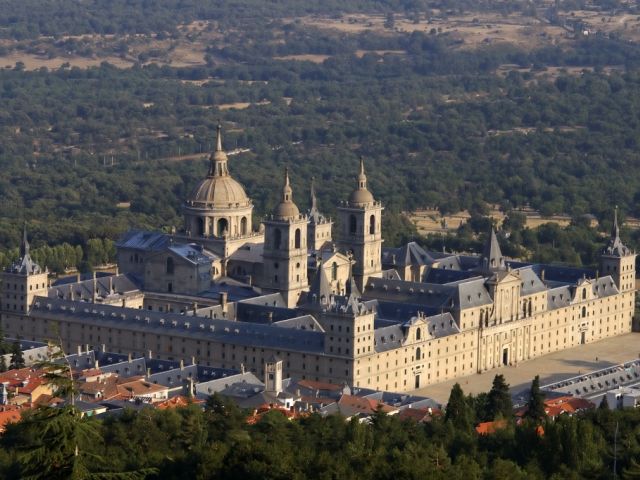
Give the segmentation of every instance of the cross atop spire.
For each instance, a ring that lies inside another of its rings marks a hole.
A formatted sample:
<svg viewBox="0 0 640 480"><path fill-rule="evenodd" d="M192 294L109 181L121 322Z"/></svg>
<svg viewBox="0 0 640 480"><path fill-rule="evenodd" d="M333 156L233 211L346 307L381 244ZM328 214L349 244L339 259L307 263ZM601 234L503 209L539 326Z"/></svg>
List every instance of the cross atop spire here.
<svg viewBox="0 0 640 480"><path fill-rule="evenodd" d="M210 162L209 177L220 177L229 175L227 164L228 157L222 147L222 127L219 122L216 129L216 145L215 150L210 157Z"/></svg>

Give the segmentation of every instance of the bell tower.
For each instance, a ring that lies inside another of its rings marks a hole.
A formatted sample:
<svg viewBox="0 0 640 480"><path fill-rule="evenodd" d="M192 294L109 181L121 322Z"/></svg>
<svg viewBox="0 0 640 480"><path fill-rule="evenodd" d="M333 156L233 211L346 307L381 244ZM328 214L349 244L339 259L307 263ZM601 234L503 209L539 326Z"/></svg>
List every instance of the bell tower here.
<svg viewBox="0 0 640 480"><path fill-rule="evenodd" d="M30 256L30 247L27 237L26 223L23 230L23 236L20 248L20 258L0 274L0 312L2 312L2 325L6 334L13 336L25 336L28 332L23 331L24 323L20 319L29 313L33 301L36 296L47 296L48 290L48 271L40 267Z"/></svg>
<svg viewBox="0 0 640 480"><path fill-rule="evenodd" d="M338 208L338 213L340 226L339 230L338 247L345 252L350 252L354 258L353 275L357 287L362 291L369 277L380 277L382 273L381 251L383 239L381 233L381 220L383 207L381 203L376 201L367 187L367 178L365 172L363 159L360 158L360 170L357 180L357 187L351 194L348 201L342 203Z"/></svg>
<svg viewBox="0 0 640 480"><path fill-rule="evenodd" d="M292 199L292 190L289 179L288 169L285 169L285 175L281 201L275 210L273 214L263 220L265 231L265 238L263 256L263 269L262 288L266 291L280 292L285 300L288 307L293 307L297 304L302 291L308 290L307 267L307 229L308 219L306 215L302 215Z"/></svg>
<svg viewBox="0 0 640 480"><path fill-rule="evenodd" d="M614 212L614 221L609 241L602 253L600 260L602 275L610 275L615 282L620 292L624 292L635 291L635 262L636 254L623 244L620 237L620 232L617 215L617 206Z"/></svg>

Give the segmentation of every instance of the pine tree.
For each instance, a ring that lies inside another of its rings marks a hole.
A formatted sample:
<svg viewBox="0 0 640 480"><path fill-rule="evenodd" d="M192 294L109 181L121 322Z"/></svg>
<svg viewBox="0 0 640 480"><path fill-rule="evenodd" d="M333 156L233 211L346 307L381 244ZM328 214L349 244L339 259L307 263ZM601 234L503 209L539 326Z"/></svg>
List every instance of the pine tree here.
<svg viewBox="0 0 640 480"><path fill-rule="evenodd" d="M513 414L513 407L511 397L509 391L509 386L506 382L504 376L501 374L497 374L494 378L491 390L488 395L488 409L490 418L495 419L499 417L507 419L511 418Z"/></svg>
<svg viewBox="0 0 640 480"><path fill-rule="evenodd" d="M25 367L25 363L22 351L19 342L14 342L11 349L11 353L12 353L10 361L9 369L13 370L14 369L20 369Z"/></svg>
<svg viewBox="0 0 640 480"><path fill-rule="evenodd" d="M459 383L455 383L451 391L445 414L445 422L451 422L457 429L470 429L471 425L471 414L469 405L462 389Z"/></svg>
<svg viewBox="0 0 640 480"><path fill-rule="evenodd" d="M532 383L530 392L530 396L527 407L526 417L538 421L546 417L546 414L544 406L544 394L540 390L540 382L539 377L537 374Z"/></svg>

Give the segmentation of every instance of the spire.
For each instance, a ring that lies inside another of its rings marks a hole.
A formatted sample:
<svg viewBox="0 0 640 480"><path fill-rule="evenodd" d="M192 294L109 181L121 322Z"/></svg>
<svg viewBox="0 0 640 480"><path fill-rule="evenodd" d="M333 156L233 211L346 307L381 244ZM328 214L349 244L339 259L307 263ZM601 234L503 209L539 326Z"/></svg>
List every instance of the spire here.
<svg viewBox="0 0 640 480"><path fill-rule="evenodd" d="M288 167L285 167L284 183L283 190L283 202L292 202L292 189L290 185L290 183Z"/></svg>
<svg viewBox="0 0 640 480"><path fill-rule="evenodd" d="M20 258L24 258L29 255L30 247L27 236L27 225L25 220L23 227L23 235L21 244L20 249Z"/></svg>
<svg viewBox="0 0 640 480"><path fill-rule="evenodd" d="M614 220L611 233L611 239L619 239L620 236L620 232L618 222L618 214L617 216L618 208L616 204L614 211Z"/></svg>
<svg viewBox="0 0 640 480"><path fill-rule="evenodd" d="M367 178L365 172L364 164L364 160L363 156L360 156L360 169L358 177L358 188L361 189L366 190L367 188Z"/></svg>
<svg viewBox="0 0 640 480"><path fill-rule="evenodd" d="M216 152L222 152L222 136L221 132L222 128L220 123L218 123L217 126L216 131L217 129L216 136Z"/></svg>
<svg viewBox="0 0 640 480"><path fill-rule="evenodd" d="M290 184L288 167L285 167L284 184L282 191L282 196L281 201L274 211L274 216L279 219L293 219L299 217L299 211L292 199L292 189Z"/></svg>
<svg viewBox="0 0 640 480"><path fill-rule="evenodd" d="M315 179L313 176L311 180L310 193L310 202L309 217L311 222L317 224L321 222L321 216L318 210L317 205L317 200L315 190Z"/></svg>
<svg viewBox="0 0 640 480"><path fill-rule="evenodd" d="M504 269L505 265L504 259L498 242L495 230L492 225L489 238L486 244L485 244L481 261L482 262L481 266L483 270L487 272L497 270Z"/></svg>
<svg viewBox="0 0 640 480"><path fill-rule="evenodd" d="M317 211L317 201L315 191L315 177L312 177L311 180L310 193L310 197L311 211Z"/></svg>
<svg viewBox="0 0 640 480"><path fill-rule="evenodd" d="M355 206L363 206L374 203L374 199L372 194L367 188L367 178L365 173L364 162L363 157L360 157L360 169L359 174L357 178L357 187L351 194L349 198L349 203Z"/></svg>
<svg viewBox="0 0 640 480"><path fill-rule="evenodd" d="M616 205L614 212L614 220L611 232L611 236L607 246L604 250L602 254L608 255L621 256L625 256L631 254L629 248L624 245L620 237L620 231L618 221L618 208Z"/></svg>
<svg viewBox="0 0 640 480"><path fill-rule="evenodd" d="M210 162L209 177L220 177L229 175L227 164L228 157L222 147L222 127L219 122L216 129L216 146L215 150L210 157Z"/></svg>

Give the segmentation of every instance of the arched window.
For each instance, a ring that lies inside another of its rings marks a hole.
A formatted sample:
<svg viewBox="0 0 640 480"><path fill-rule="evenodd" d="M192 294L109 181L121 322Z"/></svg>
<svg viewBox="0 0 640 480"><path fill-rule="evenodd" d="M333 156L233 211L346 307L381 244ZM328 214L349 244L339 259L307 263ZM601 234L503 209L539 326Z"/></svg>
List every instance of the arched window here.
<svg viewBox="0 0 640 480"><path fill-rule="evenodd" d="M582 316L584 319L587 315L587 311L586 307L582 307Z"/></svg>
<svg viewBox="0 0 640 480"><path fill-rule="evenodd" d="M351 234L355 234L357 229L357 221L356 216L352 214L349 218L349 233Z"/></svg>
<svg viewBox="0 0 640 480"><path fill-rule="evenodd" d="M337 280L338 266L336 262L333 262L332 265L332 270L331 275L332 281L333 281Z"/></svg>
<svg viewBox="0 0 640 480"><path fill-rule="evenodd" d="M174 274L174 261L172 257L167 257L166 262L166 274Z"/></svg>
<svg viewBox="0 0 640 480"><path fill-rule="evenodd" d="M585 287L582 291L582 298L584 301L587 297L587 292Z"/></svg>
<svg viewBox="0 0 640 480"><path fill-rule="evenodd" d="M228 222L226 219L222 218L218 220L217 225L217 236L221 237L226 233L228 233Z"/></svg>
<svg viewBox="0 0 640 480"><path fill-rule="evenodd" d="M246 235L247 233L247 219L246 217L242 217L240 225L240 231L241 235Z"/></svg>
<svg viewBox="0 0 640 480"><path fill-rule="evenodd" d="M198 218L197 224L198 232L199 235L205 235L205 220L202 218Z"/></svg>
<svg viewBox="0 0 640 480"><path fill-rule="evenodd" d="M421 360L421 349L419 346L416 350L416 361Z"/></svg>
<svg viewBox="0 0 640 480"><path fill-rule="evenodd" d="M369 233L371 234L375 234L376 224L376 220L375 215L371 215L369 221Z"/></svg>
<svg viewBox="0 0 640 480"><path fill-rule="evenodd" d="M421 328L417 328L416 333L416 340L421 340Z"/></svg>
<svg viewBox="0 0 640 480"><path fill-rule="evenodd" d="M276 228L274 231L274 237L273 248L278 250L281 246L282 238L282 234L280 229Z"/></svg>
<svg viewBox="0 0 640 480"><path fill-rule="evenodd" d="M295 230L295 233L294 248L298 249L301 248L301 231L299 228Z"/></svg>

